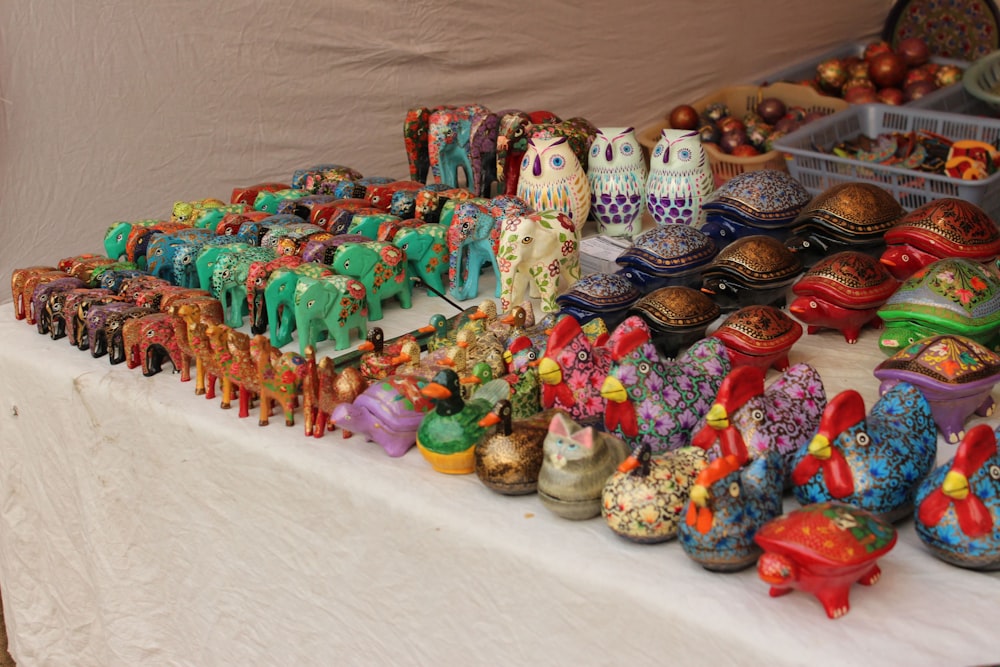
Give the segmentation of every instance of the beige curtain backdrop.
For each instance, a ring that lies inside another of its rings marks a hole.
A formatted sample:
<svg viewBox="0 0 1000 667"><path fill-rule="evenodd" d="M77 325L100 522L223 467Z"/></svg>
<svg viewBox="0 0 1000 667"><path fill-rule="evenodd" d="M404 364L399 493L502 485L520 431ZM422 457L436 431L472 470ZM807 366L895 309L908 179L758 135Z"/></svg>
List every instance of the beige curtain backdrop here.
<svg viewBox="0 0 1000 667"><path fill-rule="evenodd" d="M891 3L853 0L832 3L815 0L682 0L455 2L440 0L287 0L279 3L262 0L2 0L0 14L0 274L82 252L100 252L104 230L115 220L168 217L174 200L214 197L228 200L232 187L268 180L287 180L295 169L322 162L348 163L368 175L407 176L401 130L404 113L409 106L479 102L491 108L549 109L565 117L584 116L598 125L645 127L664 115L672 106L878 33Z"/></svg>

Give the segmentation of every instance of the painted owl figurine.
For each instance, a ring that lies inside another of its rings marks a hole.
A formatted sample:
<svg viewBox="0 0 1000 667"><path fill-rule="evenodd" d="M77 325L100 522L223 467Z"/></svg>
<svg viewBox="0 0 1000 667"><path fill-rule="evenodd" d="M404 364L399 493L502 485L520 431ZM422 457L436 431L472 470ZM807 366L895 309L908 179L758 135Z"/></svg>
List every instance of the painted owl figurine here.
<svg viewBox="0 0 1000 667"><path fill-rule="evenodd" d="M702 145L698 132L665 128L651 155L649 176L646 185L646 207L658 225L672 224L703 225L706 217L702 207L708 197L714 190L714 181L707 155Z"/></svg>
<svg viewBox="0 0 1000 667"><path fill-rule="evenodd" d="M631 237L640 231L648 169L633 128L599 128L591 148L588 164L588 180L591 191L591 212L597 223L597 231L602 235Z"/></svg>
<svg viewBox="0 0 1000 667"><path fill-rule="evenodd" d="M529 138L527 149L521 163L517 192L517 196L524 200L535 211L555 210L566 214L571 218L577 230L581 229L589 216L591 203L591 194L587 175L573 151L567 137L544 138Z"/></svg>

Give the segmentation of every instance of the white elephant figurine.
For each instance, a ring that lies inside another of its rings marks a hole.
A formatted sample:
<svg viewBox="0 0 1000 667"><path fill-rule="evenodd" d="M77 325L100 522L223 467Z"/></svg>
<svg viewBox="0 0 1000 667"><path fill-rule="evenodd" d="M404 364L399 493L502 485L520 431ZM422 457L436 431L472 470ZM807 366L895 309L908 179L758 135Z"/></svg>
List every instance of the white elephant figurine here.
<svg viewBox="0 0 1000 667"><path fill-rule="evenodd" d="M542 310L546 312L557 311L556 297L573 286L581 277L579 250L581 236L570 215L554 210L547 210L513 218L502 228L497 257L501 280L501 308L505 312L528 297L532 286L537 288L541 301Z"/></svg>

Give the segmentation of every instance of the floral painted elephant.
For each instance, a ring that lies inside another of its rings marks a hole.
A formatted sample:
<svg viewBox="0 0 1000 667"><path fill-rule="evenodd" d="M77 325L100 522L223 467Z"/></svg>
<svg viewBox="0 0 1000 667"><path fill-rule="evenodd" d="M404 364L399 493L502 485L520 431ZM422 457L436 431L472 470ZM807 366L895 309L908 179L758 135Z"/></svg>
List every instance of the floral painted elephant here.
<svg viewBox="0 0 1000 667"><path fill-rule="evenodd" d="M293 186L289 184L280 182L265 182L247 186L237 187L233 189L230 200L231 204L245 204L252 207L257 195L261 191L274 191L278 190L289 189ZM294 186L297 188L301 186Z"/></svg>
<svg viewBox="0 0 1000 667"><path fill-rule="evenodd" d="M460 168L464 173L466 187L472 190L474 179L474 172L471 156L472 121L477 114L488 113L488 109L479 105L469 105L461 107L439 110L431 113L429 123L429 152L431 175L434 182L459 187L458 173Z"/></svg>
<svg viewBox="0 0 1000 667"><path fill-rule="evenodd" d="M273 403L278 403L284 415L286 426L294 426L294 412L304 388L306 377L309 367L305 356L291 352L282 352L272 346L268 338L262 335L256 335L250 341L250 354L256 365L259 378L259 426L268 425Z"/></svg>
<svg viewBox="0 0 1000 667"><path fill-rule="evenodd" d="M403 132L405 149L409 166L409 179L426 184L430 168L429 145L429 126L430 116L433 112L445 109L450 107L439 106L434 108L420 107L415 107L408 110L404 119Z"/></svg>
<svg viewBox="0 0 1000 667"><path fill-rule="evenodd" d="M395 246L406 253L407 261L407 279L418 277L426 284L433 295L444 295L446 288L443 282L449 271L449 252L447 238L447 230L442 224L426 223L415 227L406 227L399 229L391 241Z"/></svg>
<svg viewBox="0 0 1000 667"><path fill-rule="evenodd" d="M149 244L156 235L190 229L190 225L177 222L161 222L150 226L142 226L133 228L129 233L126 244L125 257L126 261L134 262L138 268L145 270L147 261L146 254Z"/></svg>
<svg viewBox="0 0 1000 667"><path fill-rule="evenodd" d="M500 297L500 275L495 252L496 222L488 207L488 200L468 200L457 205L447 232L449 256L449 291L456 298L462 300L475 298L479 291L479 276L483 266L491 265L496 275L496 297Z"/></svg>
<svg viewBox="0 0 1000 667"><path fill-rule="evenodd" d="M160 372L163 360L168 359L172 362L175 372L180 372L182 383L190 380L190 359L182 350L175 334L175 320L178 316L167 313L155 313L141 318L127 320L123 325L122 336L125 349L125 359L128 368L142 367L142 371L145 376L150 376Z"/></svg>
<svg viewBox="0 0 1000 667"><path fill-rule="evenodd" d="M222 254L214 265L211 280L211 294L222 303L225 315L224 321L229 327L238 328L242 326L244 317L248 312L247 281L250 265L256 262L269 262L277 256L271 248L252 248L245 251Z"/></svg>
<svg viewBox="0 0 1000 667"><path fill-rule="evenodd" d="M301 354L306 354L306 348L310 346L315 349L324 332L334 341L336 351L350 348L351 332L356 329L359 340L367 331L367 304L365 287L359 280L343 275L331 275L319 278L300 277L295 290L294 301L294 314Z"/></svg>
<svg viewBox="0 0 1000 667"><path fill-rule="evenodd" d="M383 318L382 301L396 295L403 309L412 307L411 295L412 285L406 277L406 255L390 243L375 241L358 244L345 244L336 250L332 266L335 272L359 279L365 286L369 309L369 321L377 321Z"/></svg>
<svg viewBox="0 0 1000 667"><path fill-rule="evenodd" d="M264 333L267 329L267 313L265 305L265 289L271 273L279 269L291 269L303 263L303 258L296 256L279 255L275 259L268 261L256 261L250 264L246 281L247 305L250 322L251 333L255 335Z"/></svg>
<svg viewBox="0 0 1000 667"><path fill-rule="evenodd" d="M210 290L212 276L215 264L221 256L231 253L237 253L250 250L253 246L242 242L227 242L229 243L206 245L201 247L195 260L195 269L198 281L197 287L206 290Z"/></svg>
<svg viewBox="0 0 1000 667"><path fill-rule="evenodd" d="M201 245L214 237L214 233L206 229L193 229L187 234L158 234L150 242L146 252L146 271L152 275L168 281L175 285L180 284L175 273L175 259L177 251L182 247L193 244Z"/></svg>
<svg viewBox="0 0 1000 667"><path fill-rule="evenodd" d="M582 168L585 172L588 164L590 147L597 133L597 127L585 119L578 117L563 121L548 112L541 111L530 114L516 113L502 118L497 143L497 158L498 180L502 185L501 189L503 194L513 195L517 193L521 161L527 148L528 140L534 138L552 138L566 136Z"/></svg>
<svg viewBox="0 0 1000 667"><path fill-rule="evenodd" d="M333 269L328 265L311 262L304 262L292 268L278 268L270 273L264 291L264 306L267 316L267 323L270 339L273 345L280 347L292 341L292 333L295 328L294 307L294 300L297 284L302 277L317 278L332 275Z"/></svg>
<svg viewBox="0 0 1000 667"><path fill-rule="evenodd" d="M542 310L546 312L555 312L558 308L555 297L566 291L579 279L581 274L579 253L580 235L569 215L553 211L544 211L511 219L501 231L500 242L497 257L501 279L501 309L506 312L515 304L524 300L529 294L529 285L533 283L539 291Z"/></svg>
<svg viewBox="0 0 1000 667"><path fill-rule="evenodd" d="M315 193L319 190L321 185L328 183L334 183L346 180L357 180L363 178L362 173L350 167L332 163L323 163L308 168L295 170L290 184L292 189L300 189Z"/></svg>

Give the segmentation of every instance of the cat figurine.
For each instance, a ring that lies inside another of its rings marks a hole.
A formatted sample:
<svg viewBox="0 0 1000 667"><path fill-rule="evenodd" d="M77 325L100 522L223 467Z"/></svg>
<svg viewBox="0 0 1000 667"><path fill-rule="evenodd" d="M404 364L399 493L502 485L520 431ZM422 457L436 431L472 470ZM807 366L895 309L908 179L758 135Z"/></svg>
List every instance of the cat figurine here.
<svg viewBox="0 0 1000 667"><path fill-rule="evenodd" d="M557 413L551 420L543 445L543 461L537 483L538 494L545 506L559 517L574 520L584 520L599 516L601 512L601 497L605 483L629 454L629 449L621 439L590 427L585 428L562 413Z"/></svg>

